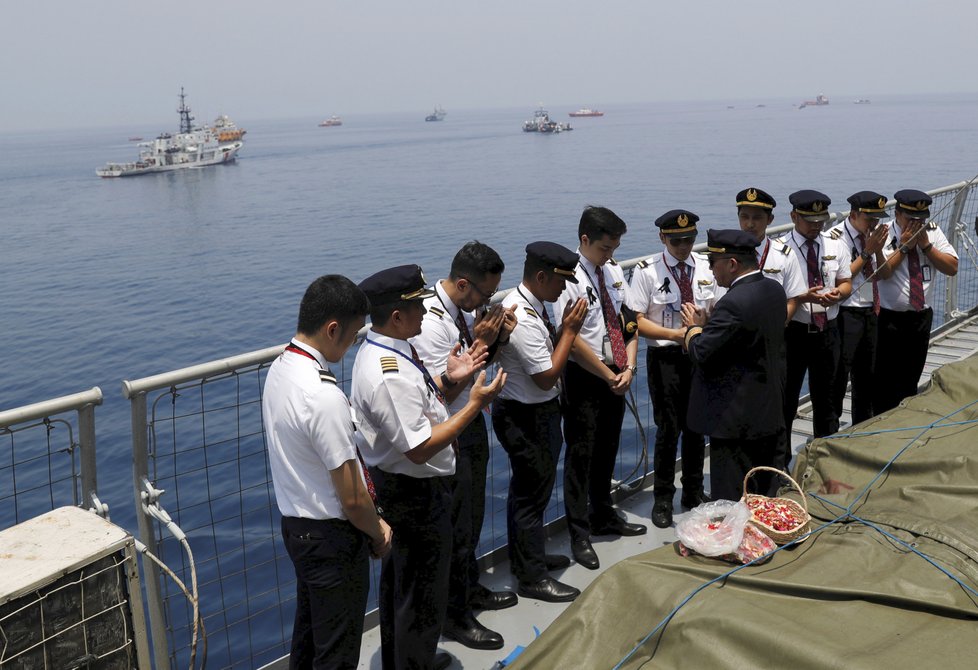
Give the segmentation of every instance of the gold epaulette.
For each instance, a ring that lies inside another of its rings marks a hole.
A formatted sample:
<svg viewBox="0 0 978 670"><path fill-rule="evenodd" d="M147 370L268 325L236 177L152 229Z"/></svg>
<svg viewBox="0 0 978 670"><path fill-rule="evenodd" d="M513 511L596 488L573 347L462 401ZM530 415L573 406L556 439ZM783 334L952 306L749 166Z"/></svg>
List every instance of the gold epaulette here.
<svg viewBox="0 0 978 670"><path fill-rule="evenodd" d="M938 229L938 226L936 222L932 221L930 221L927 225L927 230L933 231Z"/></svg>
<svg viewBox="0 0 978 670"><path fill-rule="evenodd" d="M698 281L697 279L697 284L701 286L705 286L712 285L713 283L714 282L708 279L699 279Z"/></svg>
<svg viewBox="0 0 978 670"><path fill-rule="evenodd" d="M327 383L331 383L335 385L337 382L336 377L328 370L320 369L319 374L321 381Z"/></svg>
<svg viewBox="0 0 978 670"><path fill-rule="evenodd" d="M609 265L615 266L618 265L614 258L612 258L607 261Z"/></svg>
<svg viewBox="0 0 978 670"><path fill-rule="evenodd" d="M383 373L395 373L399 372L397 357L393 356L382 356L380 359L381 368Z"/></svg>
<svg viewBox="0 0 978 670"><path fill-rule="evenodd" d="M537 312L532 308L528 306L525 306L524 308L527 314L539 318L539 316Z"/></svg>
<svg viewBox="0 0 978 670"><path fill-rule="evenodd" d="M442 318L445 314L444 310L438 307L432 306L427 309L427 311L433 314L439 318Z"/></svg>
<svg viewBox="0 0 978 670"><path fill-rule="evenodd" d="M649 262L647 260L643 260L638 263L636 267L640 269L643 269L649 266Z"/></svg>
<svg viewBox="0 0 978 670"><path fill-rule="evenodd" d="M835 228L828 232L831 239L837 240L841 238L842 234L841 228Z"/></svg>
<svg viewBox="0 0 978 670"><path fill-rule="evenodd" d="M786 256L790 254L791 253L791 249L787 244L783 243L780 244L782 244L782 248L780 250L782 254Z"/></svg>

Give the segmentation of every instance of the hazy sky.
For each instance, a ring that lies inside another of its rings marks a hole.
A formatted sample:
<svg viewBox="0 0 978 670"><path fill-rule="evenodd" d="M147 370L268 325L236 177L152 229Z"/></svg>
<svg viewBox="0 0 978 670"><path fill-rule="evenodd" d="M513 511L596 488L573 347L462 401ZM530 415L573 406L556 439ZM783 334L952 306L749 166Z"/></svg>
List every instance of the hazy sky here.
<svg viewBox="0 0 978 670"><path fill-rule="evenodd" d="M174 110L180 85L185 86L199 122L225 112L237 120L397 111L427 111L437 103L450 110L492 107L591 106L663 100L809 98L820 92L836 97L978 91L978 2L974 0L815 0L689 0L671 3L657 0L490 0L349 0L154 2L139 0L13 0L5 3L0 45L0 131L177 122Z"/></svg>

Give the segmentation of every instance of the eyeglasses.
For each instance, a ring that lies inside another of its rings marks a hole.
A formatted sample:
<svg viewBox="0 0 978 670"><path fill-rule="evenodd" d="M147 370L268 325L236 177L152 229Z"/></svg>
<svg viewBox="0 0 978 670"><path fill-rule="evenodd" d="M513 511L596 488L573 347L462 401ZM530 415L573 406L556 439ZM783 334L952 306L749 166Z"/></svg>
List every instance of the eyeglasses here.
<svg viewBox="0 0 978 670"><path fill-rule="evenodd" d="M481 298L487 302L489 302L496 293L498 289L492 291L487 294L479 288L475 282L471 278L465 277L461 277L468 282L468 284Z"/></svg>

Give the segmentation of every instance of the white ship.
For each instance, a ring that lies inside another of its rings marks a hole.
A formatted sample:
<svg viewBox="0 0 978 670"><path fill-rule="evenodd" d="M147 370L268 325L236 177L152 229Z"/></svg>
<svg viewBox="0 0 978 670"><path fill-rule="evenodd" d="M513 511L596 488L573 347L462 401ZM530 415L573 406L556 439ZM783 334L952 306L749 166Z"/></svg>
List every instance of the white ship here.
<svg viewBox="0 0 978 670"><path fill-rule="evenodd" d="M110 163L96 170L97 175L104 178L129 176L188 168L196 168L234 161L237 153L243 146L243 137L246 131L237 127L226 114L218 117L210 127L194 127L190 108L185 103L185 94L181 87L179 112L180 118L180 130L177 134L163 133L153 140L139 144L140 152L137 161L124 163Z"/></svg>

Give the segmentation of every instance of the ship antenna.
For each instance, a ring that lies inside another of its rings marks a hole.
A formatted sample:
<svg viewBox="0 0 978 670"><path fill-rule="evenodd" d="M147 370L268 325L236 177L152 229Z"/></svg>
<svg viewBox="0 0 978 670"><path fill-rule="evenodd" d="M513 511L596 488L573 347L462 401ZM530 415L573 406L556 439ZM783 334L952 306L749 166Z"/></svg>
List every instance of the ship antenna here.
<svg viewBox="0 0 978 670"><path fill-rule="evenodd" d="M185 105L185 95L183 87L181 87L180 100L180 106L178 110L180 117L180 133L192 133L194 117L190 115L191 109Z"/></svg>

